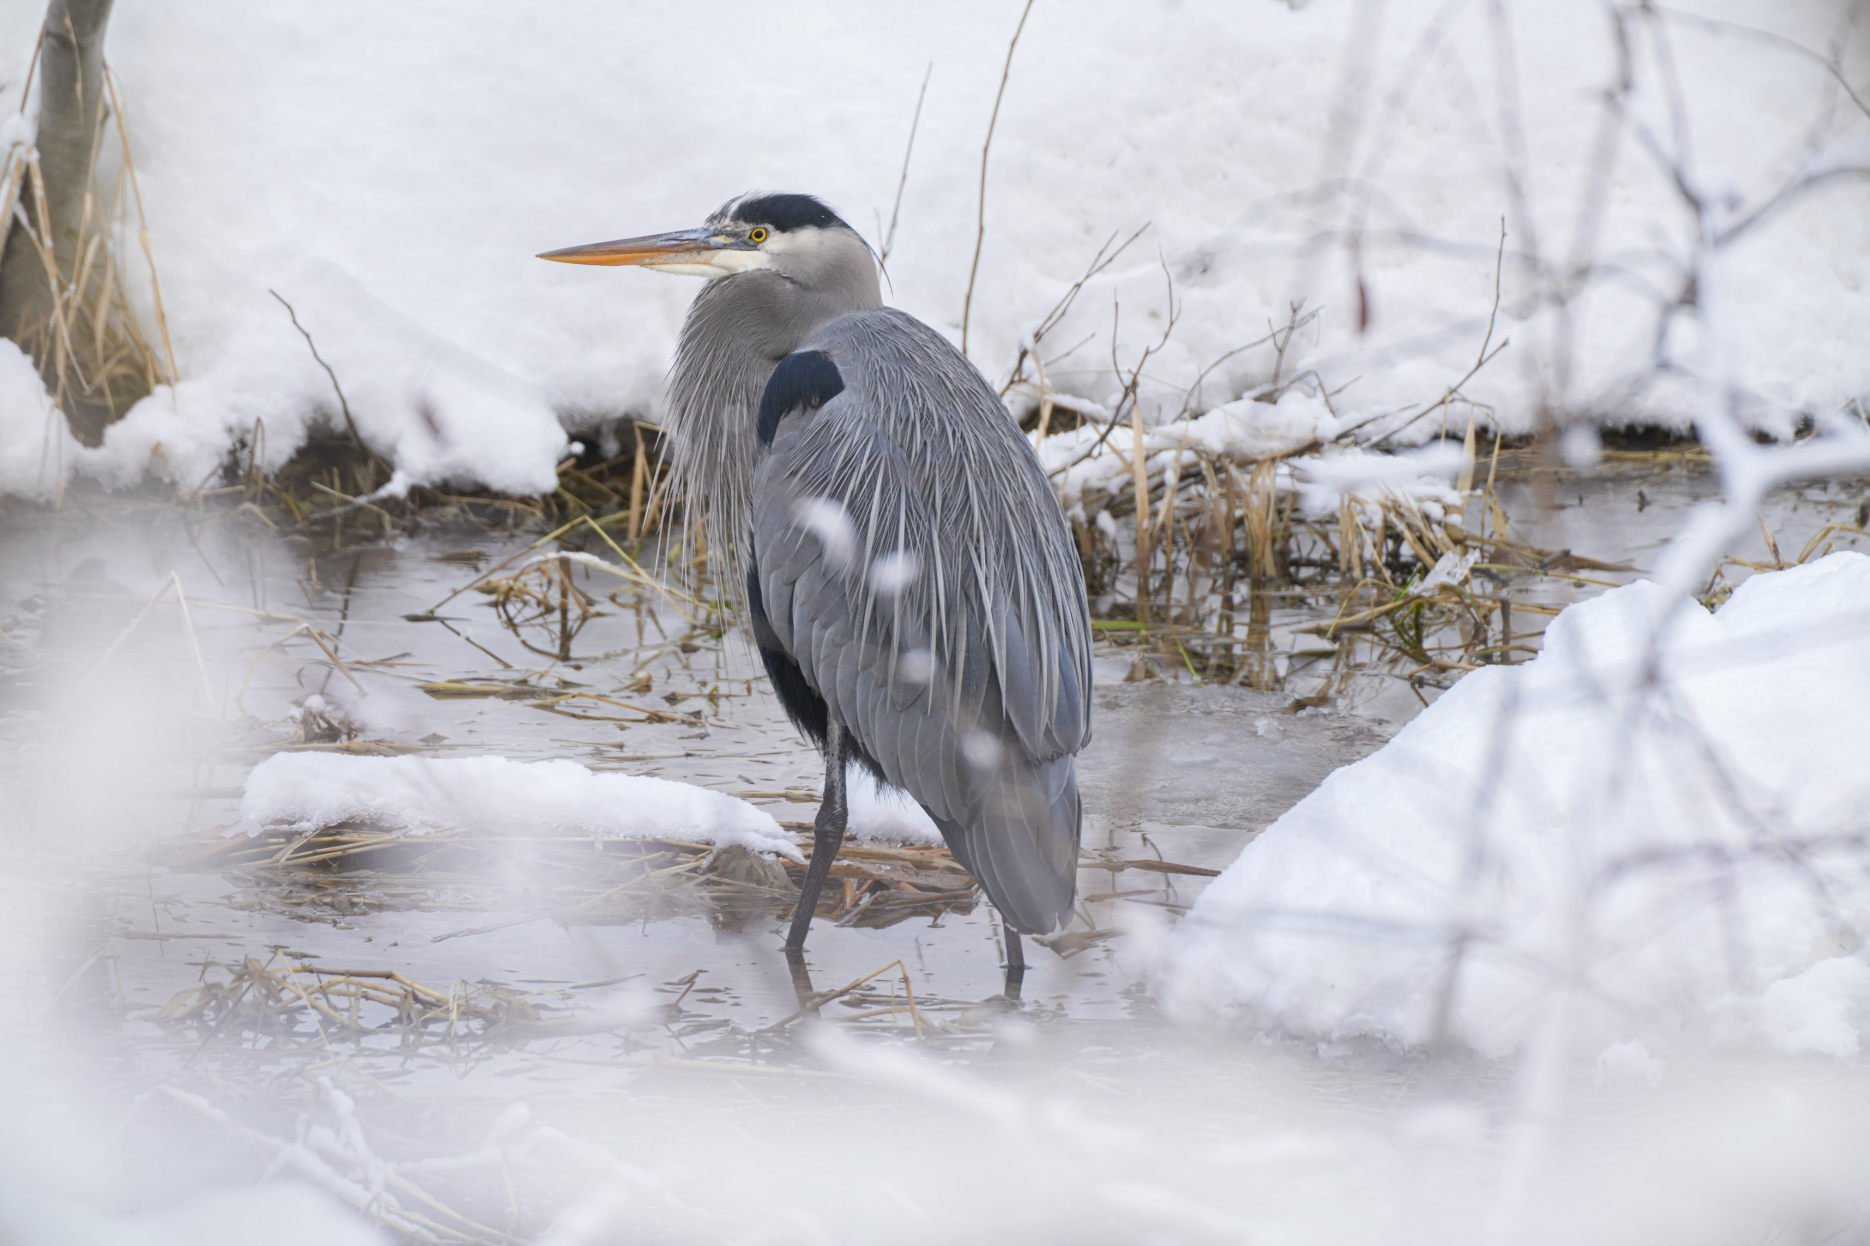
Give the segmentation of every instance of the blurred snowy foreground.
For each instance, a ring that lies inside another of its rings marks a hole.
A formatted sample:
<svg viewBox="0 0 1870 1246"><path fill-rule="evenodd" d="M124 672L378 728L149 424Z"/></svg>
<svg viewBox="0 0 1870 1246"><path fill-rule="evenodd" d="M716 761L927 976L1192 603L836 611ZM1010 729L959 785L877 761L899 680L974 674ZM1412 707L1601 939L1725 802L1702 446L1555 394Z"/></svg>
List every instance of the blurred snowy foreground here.
<svg viewBox="0 0 1870 1246"><path fill-rule="evenodd" d="M1186 1017L1219 1016L1326 1039L1368 1038L1406 1049L1451 1042L1503 1057L1548 1036L1621 1071L1651 1076L1665 1057L1739 1045L1853 1058L1870 1032L1870 971L1861 950L1870 922L1870 773L1861 751L1870 734L1870 557L1839 552L1810 565L1751 578L1714 614L1641 581L1565 610L1534 661L1472 672L1372 756L1338 771L1246 848L1165 944L1162 983L1171 1008Z"/></svg>

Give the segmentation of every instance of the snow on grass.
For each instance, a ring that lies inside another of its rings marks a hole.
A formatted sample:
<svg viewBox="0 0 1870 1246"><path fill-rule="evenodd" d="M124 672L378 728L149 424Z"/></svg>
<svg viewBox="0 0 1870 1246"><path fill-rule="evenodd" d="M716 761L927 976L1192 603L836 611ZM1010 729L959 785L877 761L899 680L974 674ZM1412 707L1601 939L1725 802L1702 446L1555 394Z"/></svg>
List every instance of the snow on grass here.
<svg viewBox="0 0 1870 1246"><path fill-rule="evenodd" d="M289 300L339 377L364 438L412 483L465 482L521 494L549 489L568 438L624 414L653 415L692 279L540 263L539 250L694 223L748 187L818 192L879 243L924 72L933 66L889 265L894 302L957 338L976 227L979 151L1019 5L978 0L925 10L836 0L792 11L728 0L710 10L704 53L645 37L635 8L575 0L546 9L348 1L298 8L206 0L185 6L120 5L109 34L181 376L112 428L104 448L52 461L121 484L152 473L194 488L240 443L277 468L316 427L341 428L333 388L271 292ZM1047 334L1044 377L1053 388L1114 410L1124 369L1181 313L1140 380L1146 422L1264 392L1276 372L1390 428L1435 404L1472 369L1501 285L1494 345L1512 343L1462 391L1521 430L1543 410L1685 419L1692 383L1648 384L1658 359L1693 372L1693 325L1672 323L1697 219L1657 154L1687 135L1685 177L1726 230L1795 178L1837 162L1870 132L1823 64L1837 6L1749 0L1691 2L1729 25L1675 15L1631 22L1632 94L1605 102L1619 74L1618 35L1600 7L1559 4L1448 7L1439 0L1393 0L1373 24L1364 5L1190 2L1036 5L1021 39L995 133L969 351L996 382L1106 237L1149 228ZM1757 423L1789 426L1793 412L1833 410L1870 386L1870 186L1838 175L1747 226L1715 257L1730 318L1731 366ZM0 0L13 67L0 77L0 113L14 110L42 0ZM1281 447L1308 431L1285 404L1250 414L1255 441ZM33 460L44 435L8 392L1 420ZM1292 320L1294 299L1320 315L1286 339L1224 355ZM1679 83L1666 83L1654 23L1665 23ZM1861 40L1846 46L1843 77L1863 81ZM1600 147L1606 106L1630 123ZM40 488L9 468L0 489Z"/></svg>
<svg viewBox="0 0 1870 1246"><path fill-rule="evenodd" d="M1193 418L1146 428L1142 438L1146 474L1153 483L1180 480L1183 469L1196 467L1201 454L1233 466L1276 457L1272 488L1279 494L1297 494L1302 510L1314 517L1332 514L1348 502L1358 521L1373 532L1383 532L1385 503L1403 504L1433 522L1460 515L1464 502L1451 484L1462 467L1462 451L1447 442L1388 454L1333 440L1358 421L1334 417L1321 397L1288 389L1274 405L1247 398L1219 406ZM1038 452L1068 517L1102 524L1105 503L1131 490L1134 431L1127 427L1106 431L1108 421L1091 423L1038 441Z"/></svg>
<svg viewBox="0 0 1870 1246"><path fill-rule="evenodd" d="M734 797L689 784L643 776L597 773L564 758L526 764L495 756L441 759L412 756L385 758L313 753L280 753L261 763L249 775L241 802L239 829L254 835L266 830L308 833L349 820L416 835L451 829L493 830L508 834L672 840L733 845L801 860L803 855L771 816Z"/></svg>
<svg viewBox="0 0 1870 1246"><path fill-rule="evenodd" d="M1659 586L1641 581L1567 609L1547 632L1543 654L1522 666L1488 668L1467 676L1374 755L1339 771L1266 830L1205 893L1168 945L1162 984L1172 1008L1184 1017L1220 1014L1324 1038L1364 1036L1409 1049L1427 1046L1442 1032L1491 1056L1521 1049L1559 1001L1587 1052L1684 1051L1708 1044L1766 1044L1783 1052L1854 1056L1870 1028L1870 975L1859 948L1870 918L1870 775L1861 752L1870 732L1870 556L1839 552L1810 565L1751 578L1713 615L1686 602L1667 621L1653 654L1646 643L1671 601Z"/></svg>

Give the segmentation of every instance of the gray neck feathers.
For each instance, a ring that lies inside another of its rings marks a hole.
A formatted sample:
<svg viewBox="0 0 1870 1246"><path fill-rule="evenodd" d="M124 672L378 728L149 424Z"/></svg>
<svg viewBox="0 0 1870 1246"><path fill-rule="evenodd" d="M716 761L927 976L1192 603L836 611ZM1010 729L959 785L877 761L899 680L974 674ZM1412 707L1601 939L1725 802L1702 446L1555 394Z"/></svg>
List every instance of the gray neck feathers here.
<svg viewBox="0 0 1870 1246"><path fill-rule="evenodd" d="M736 601L744 595L745 542L749 528L757 410L765 384L779 361L800 347L817 329L843 315L882 306L875 264L860 238L847 229L811 230L798 246L774 253L775 265L709 281L694 302L683 325L670 378L665 419L680 496L685 497L691 532L699 518L717 571L724 571L723 591Z"/></svg>

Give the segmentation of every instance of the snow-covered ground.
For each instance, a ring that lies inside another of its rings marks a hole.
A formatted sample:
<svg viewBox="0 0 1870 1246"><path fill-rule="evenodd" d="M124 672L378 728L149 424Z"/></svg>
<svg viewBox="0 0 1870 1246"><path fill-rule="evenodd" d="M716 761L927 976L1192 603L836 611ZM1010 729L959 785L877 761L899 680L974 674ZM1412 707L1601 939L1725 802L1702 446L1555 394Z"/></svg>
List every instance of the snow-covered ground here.
<svg viewBox="0 0 1870 1246"><path fill-rule="evenodd" d="M307 834L344 822L362 822L383 830L418 835L453 829L490 830L507 834L589 835L595 839L668 839L741 847L803 859L791 836L768 814L739 799L689 783L644 776L598 773L565 758L526 763L495 756L442 759L426 757L367 757L318 753L279 753L258 764L246 779L238 829L251 835L267 831ZM881 791L866 771L854 766L849 775L849 830L858 841L940 843L940 834L923 810L900 793Z"/></svg>
<svg viewBox="0 0 1870 1246"><path fill-rule="evenodd" d="M1484 339L1503 349L1461 392L1515 429L1544 411L1688 419L1703 309L1724 317L1722 356L1753 423L1783 430L1802 412L1826 416L1870 388L1870 187L1860 175L1870 120L1823 63L1835 41L1845 82L1864 82L1867 56L1842 4L1701 0L1653 19L1579 4L1188 0L1179 4L1035 4L1014 58L993 142L968 351L996 382L1107 239L1148 227L1039 343L1047 384L1109 408L1145 346L1160 343L1139 380L1148 419L1202 411L1288 382L1370 436L1425 414L1405 436L1464 428L1473 408L1435 405L1474 367ZM14 356L0 357L0 491L47 495L74 471L122 484L149 472L196 487L240 444L274 467L337 412L331 385L274 294L290 303L336 373L365 437L412 481L462 481L522 494L548 489L568 439L626 414L651 417L691 280L542 264L533 254L557 246L688 224L747 187L815 191L881 246L924 73L929 81L888 265L894 301L959 339L975 239L981 149L1020 5L974 0L930 6L720 4L680 18L619 5L160 5L124 0L109 37L180 375L87 452L49 423L43 394ZM41 0L0 3L0 113L16 110ZM1269 426L1240 444L1284 444L1295 413L1252 402L1236 409ZM1232 352L1286 323L1295 299L1320 313L1286 342ZM154 323L147 281L129 282ZM142 264L131 232L123 262Z"/></svg>
<svg viewBox="0 0 1870 1246"><path fill-rule="evenodd" d="M523 764L497 756L464 758L366 757L311 753L279 753L262 762L249 774L240 808L241 828L251 835L267 831L307 834L351 820L416 836L448 829L490 830L508 834L590 835L593 839L671 838L803 857L772 816L736 798L690 784L637 775L600 774L565 758Z"/></svg>
<svg viewBox="0 0 1870 1246"><path fill-rule="evenodd" d="M1547 632L1543 654L1526 664L1470 674L1374 755L1341 770L1269 828L1205 894L1172 939L1165 974L1168 999L1185 1014L1217 1013L1327 1039L1366 1037L1417 1050L1444 1039L1502 1057L1558 1024L1585 1055L1637 1064L1726 1044L1853 1058L1870 1035L1870 972L1860 948L1870 912L1870 771L1860 761L1870 719L1870 557L1840 552L1807 566L1751 578L1714 614L1641 581L1568 609Z"/></svg>

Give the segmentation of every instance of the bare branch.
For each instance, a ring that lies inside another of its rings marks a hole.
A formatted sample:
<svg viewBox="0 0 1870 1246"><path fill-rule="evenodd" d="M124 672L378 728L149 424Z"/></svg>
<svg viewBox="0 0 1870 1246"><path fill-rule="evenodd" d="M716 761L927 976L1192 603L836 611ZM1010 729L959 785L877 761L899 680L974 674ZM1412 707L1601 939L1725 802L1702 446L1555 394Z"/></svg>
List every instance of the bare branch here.
<svg viewBox="0 0 1870 1246"><path fill-rule="evenodd" d="M964 304L960 349L964 355L967 351L972 296L975 288L978 266L985 235L985 205L987 174L992 140L1017 44L1033 4L1033 0L1027 0L1009 45L1001 78L982 151L977 212L977 235Z"/></svg>
<svg viewBox="0 0 1870 1246"><path fill-rule="evenodd" d="M902 200L921 113L932 70L932 60L926 69L919 93L905 150L904 159L890 219L878 258L879 266L886 265L893 248Z"/></svg>
<svg viewBox="0 0 1870 1246"><path fill-rule="evenodd" d="M337 396L345 423L355 446L366 453L371 453L363 442L334 371L319 353L309 332L301 325L291 304L270 287L268 292L286 308L294 328L303 336L314 359L328 375Z"/></svg>

